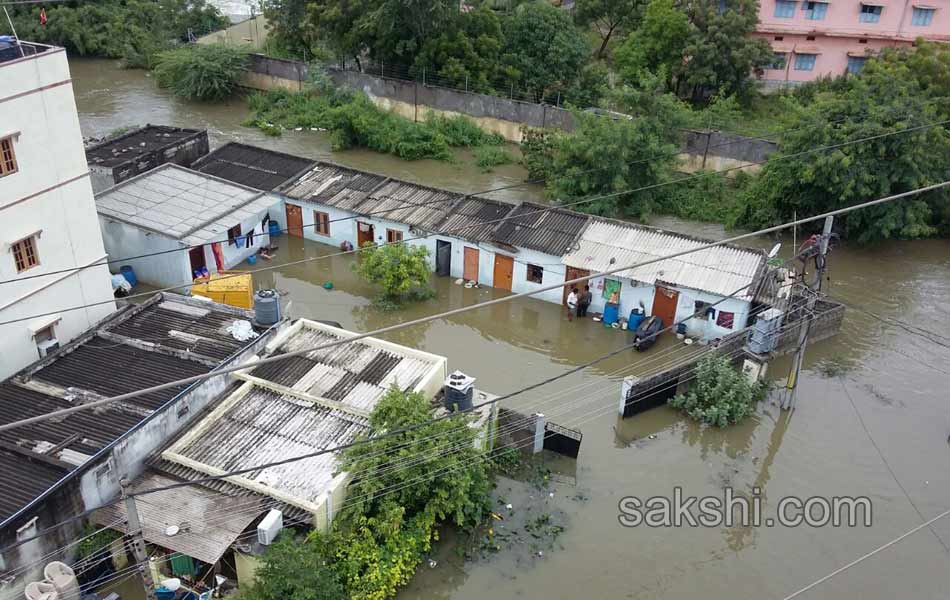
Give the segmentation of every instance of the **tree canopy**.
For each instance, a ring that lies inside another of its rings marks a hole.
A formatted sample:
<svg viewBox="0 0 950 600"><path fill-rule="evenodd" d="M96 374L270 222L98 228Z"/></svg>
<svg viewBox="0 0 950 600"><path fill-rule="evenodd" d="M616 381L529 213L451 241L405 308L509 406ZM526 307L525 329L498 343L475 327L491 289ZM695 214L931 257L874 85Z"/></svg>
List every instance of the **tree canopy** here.
<svg viewBox="0 0 950 600"><path fill-rule="evenodd" d="M577 23L582 26L592 26L601 38L601 44L597 53L598 57L605 58L609 42L618 31L632 29L642 10L646 0L576 0L574 8L574 16Z"/></svg>
<svg viewBox="0 0 950 600"><path fill-rule="evenodd" d="M423 246L418 246L401 243L376 246L368 242L359 252L359 260L353 266L355 272L367 281L380 287L381 291L378 300L383 307L395 306L407 299L428 297L433 293L429 283L431 273L428 264L429 251Z"/></svg>

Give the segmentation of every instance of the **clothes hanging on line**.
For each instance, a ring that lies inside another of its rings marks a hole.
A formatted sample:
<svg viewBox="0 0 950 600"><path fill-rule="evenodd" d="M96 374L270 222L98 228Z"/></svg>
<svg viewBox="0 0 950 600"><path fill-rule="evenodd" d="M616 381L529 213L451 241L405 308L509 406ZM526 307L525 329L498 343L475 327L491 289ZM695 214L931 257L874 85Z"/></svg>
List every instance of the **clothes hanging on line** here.
<svg viewBox="0 0 950 600"><path fill-rule="evenodd" d="M247 233L245 237L246 243L245 247L247 248L251 248L254 242L255 230L253 229Z"/></svg>
<svg viewBox="0 0 950 600"><path fill-rule="evenodd" d="M216 242L212 244L212 249L216 265L217 271L220 272L225 270L225 265L222 246L220 242Z"/></svg>

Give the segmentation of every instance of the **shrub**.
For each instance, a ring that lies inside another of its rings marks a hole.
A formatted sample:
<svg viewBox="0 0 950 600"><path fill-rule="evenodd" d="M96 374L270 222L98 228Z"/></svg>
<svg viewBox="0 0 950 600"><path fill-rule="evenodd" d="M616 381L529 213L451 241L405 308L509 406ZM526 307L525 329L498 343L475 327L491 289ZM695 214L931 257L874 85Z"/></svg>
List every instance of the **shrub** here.
<svg viewBox="0 0 950 600"><path fill-rule="evenodd" d="M480 170L486 172L491 171L493 167L510 164L514 162L514 158L502 147L496 146L479 146L474 148L473 153L476 163Z"/></svg>
<svg viewBox="0 0 950 600"><path fill-rule="evenodd" d="M360 249L358 262L353 264L353 270L366 281L381 287L381 292L376 304L382 309L396 309L403 301L424 299L432 296L434 292L429 285L430 272L428 264L429 250L422 246L410 246L401 243L376 246L368 242Z"/></svg>
<svg viewBox="0 0 950 600"><path fill-rule="evenodd" d="M765 383L750 383L746 377L735 369L727 358L720 356L707 356L699 362L696 380L686 394L679 394L668 401L669 405L684 412L695 420L719 427L735 424L740 422L752 414L756 403L763 398L767 390Z"/></svg>
<svg viewBox="0 0 950 600"><path fill-rule="evenodd" d="M157 83L161 86L171 89L174 94L187 99L210 100L219 100L231 95L247 64L248 48L222 44L195 44L160 53L154 70Z"/></svg>

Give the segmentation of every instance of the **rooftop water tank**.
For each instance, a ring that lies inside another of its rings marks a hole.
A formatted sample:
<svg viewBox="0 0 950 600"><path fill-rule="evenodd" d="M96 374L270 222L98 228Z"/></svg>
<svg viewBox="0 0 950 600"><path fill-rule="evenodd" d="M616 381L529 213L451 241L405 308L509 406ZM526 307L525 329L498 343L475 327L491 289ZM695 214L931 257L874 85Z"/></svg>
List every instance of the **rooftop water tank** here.
<svg viewBox="0 0 950 600"><path fill-rule="evenodd" d="M471 410L473 406L473 402L474 384L476 379L456 370L444 381L444 404L445 408L451 411L464 411Z"/></svg>
<svg viewBox="0 0 950 600"><path fill-rule="evenodd" d="M263 326L268 326L277 323L280 319L280 315L279 296L275 290L260 290L254 294L254 310L256 323Z"/></svg>

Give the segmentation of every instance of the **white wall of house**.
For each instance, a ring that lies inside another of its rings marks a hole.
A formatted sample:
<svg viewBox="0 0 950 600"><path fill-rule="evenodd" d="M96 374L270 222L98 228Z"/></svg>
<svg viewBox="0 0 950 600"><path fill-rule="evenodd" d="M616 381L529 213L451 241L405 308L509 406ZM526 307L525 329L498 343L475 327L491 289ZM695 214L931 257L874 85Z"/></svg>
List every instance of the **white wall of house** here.
<svg viewBox="0 0 950 600"><path fill-rule="evenodd" d="M0 321L23 319L0 327L0 378L7 377L39 358L35 336L51 325L56 340L65 343L115 310L108 268L100 266L62 273L53 272L102 262L106 255L99 229L66 56L63 50L55 49L43 53L0 63L0 139L12 139L18 170L0 178L0 280L15 282L5 284L0 302ZM39 264L18 272L14 257L14 244L29 236L34 240ZM64 309L93 304L77 311Z"/></svg>
<svg viewBox="0 0 950 600"><path fill-rule="evenodd" d="M513 254L499 250L498 253L512 256L515 260L513 268L512 291L516 293L529 292L547 286L565 282L565 267L560 261L560 256L554 256L534 250L526 249L521 249ZM563 293L563 288L556 288L531 296L534 298L558 304L562 303ZM528 264L539 266L543 269L542 280L540 284L527 280Z"/></svg>
<svg viewBox="0 0 950 600"><path fill-rule="evenodd" d="M354 213L319 203L288 198L284 198L285 204L302 207L303 235L305 239L338 247L346 240L356 248L356 233ZM318 234L313 224L315 224L314 211L328 213L330 221L329 226L329 235ZM280 213L280 222L284 223L286 219L285 209L281 207L271 213Z"/></svg>
<svg viewBox="0 0 950 600"><path fill-rule="evenodd" d="M99 215L99 222L105 247L110 257L122 257L137 256L162 252L166 253L139 259L123 261L109 265L111 270L117 273L123 265L128 265L132 267L138 280L154 286L165 287L183 284L191 280L188 252L181 241L161 234L143 229L135 225L116 220L104 215Z"/></svg>
<svg viewBox="0 0 950 600"><path fill-rule="evenodd" d="M243 236L236 245L226 242L221 242L225 271L238 265L249 257L257 253L260 248L269 244L269 238L266 227L262 228L262 221L265 215L269 214L281 224L285 220L283 213L283 202L275 196L274 204L271 208L257 212L252 216L240 222L242 234L253 230L255 234L251 246L247 247ZM214 260L211 244L205 244L206 265L210 273L217 272L216 264ZM188 261L188 253L184 252L186 265L190 268L190 261ZM223 234L220 239L224 239L227 234Z"/></svg>

